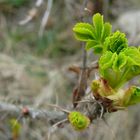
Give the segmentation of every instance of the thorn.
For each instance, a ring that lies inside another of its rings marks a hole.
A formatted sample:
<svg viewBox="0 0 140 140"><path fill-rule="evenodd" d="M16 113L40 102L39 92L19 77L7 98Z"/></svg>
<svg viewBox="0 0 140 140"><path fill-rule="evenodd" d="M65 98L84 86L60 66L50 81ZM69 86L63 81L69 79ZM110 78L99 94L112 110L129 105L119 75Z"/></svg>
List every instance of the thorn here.
<svg viewBox="0 0 140 140"><path fill-rule="evenodd" d="M90 13L92 12L90 9L86 8L84 8L84 10Z"/></svg>
<svg viewBox="0 0 140 140"><path fill-rule="evenodd" d="M27 117L28 116L30 115L30 112L28 108L27 107L23 107L22 110L22 115Z"/></svg>

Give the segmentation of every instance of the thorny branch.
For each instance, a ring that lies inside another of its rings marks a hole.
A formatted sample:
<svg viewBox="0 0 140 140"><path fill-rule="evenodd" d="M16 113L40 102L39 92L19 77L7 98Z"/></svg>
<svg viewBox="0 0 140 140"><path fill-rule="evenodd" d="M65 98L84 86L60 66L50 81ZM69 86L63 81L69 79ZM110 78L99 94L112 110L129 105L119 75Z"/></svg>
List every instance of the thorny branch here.
<svg viewBox="0 0 140 140"><path fill-rule="evenodd" d="M55 105L48 104L48 106L53 108L57 108L57 111L52 110L50 111L47 109L41 109L30 107L31 106L27 107L18 105L18 106L13 104L7 103L0 101L0 112L3 112L4 115L6 113L8 116L17 118L22 117L28 117L32 119L33 120L39 120L37 119L43 120L47 120L51 125L56 124L62 121L67 119L67 115L68 115L70 111L67 110ZM84 98L83 100L78 102L80 106L84 106L83 107L81 111L82 112L84 112L84 114L91 117L95 119L99 117L100 115L104 113L105 112L101 112L102 110L101 105L95 100L89 96L87 96L85 100Z"/></svg>
<svg viewBox="0 0 140 140"><path fill-rule="evenodd" d="M3 102L0 102L0 112L6 113L12 117L19 118L19 116L24 117L28 117L34 120L40 119L43 120L41 119L47 120L51 122L53 124L62 120L66 118L67 114L60 110L61 111L49 111L46 109L38 109L30 107L16 106L16 105ZM25 111L26 109L26 113Z"/></svg>
<svg viewBox="0 0 140 140"><path fill-rule="evenodd" d="M73 104L75 108L77 105L78 104L74 102L76 102L81 100L81 99L85 94L87 87L87 82L89 71L87 67L87 53L85 49L85 44L83 43L81 43L82 47L82 55L83 53L82 58L82 69L80 70L79 79L77 86L74 90L73 95ZM84 15L85 9L88 9L86 8L88 1L89 0L83 0L83 2L82 7L80 12L81 14L80 20L83 21L84 21Z"/></svg>
<svg viewBox="0 0 140 140"><path fill-rule="evenodd" d="M87 64L87 53L84 46L84 43L82 43L83 55L83 70L86 69L86 64L87 66L86 62ZM84 0L83 3L83 5L81 11L82 16L81 17L81 21L84 21L84 16L83 12L84 12L88 2L88 0Z"/></svg>

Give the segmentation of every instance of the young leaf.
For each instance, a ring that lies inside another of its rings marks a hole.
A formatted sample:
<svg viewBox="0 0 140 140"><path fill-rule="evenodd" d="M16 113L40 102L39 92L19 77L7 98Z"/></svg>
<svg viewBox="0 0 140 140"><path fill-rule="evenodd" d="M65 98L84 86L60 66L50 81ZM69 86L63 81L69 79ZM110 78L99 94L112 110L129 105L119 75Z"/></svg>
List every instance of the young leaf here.
<svg viewBox="0 0 140 140"><path fill-rule="evenodd" d="M92 31L93 32L94 32L94 28L91 24L87 23L85 23L79 22L81 23L77 23L74 27L75 28L85 28Z"/></svg>
<svg viewBox="0 0 140 140"><path fill-rule="evenodd" d="M110 23L106 23L103 25L102 36L101 34L102 38L102 42L104 42L107 36L108 37L111 33L112 27Z"/></svg>
<svg viewBox="0 0 140 140"><path fill-rule="evenodd" d="M94 48L94 45L95 47L98 43L98 42L94 40L92 41L88 41L86 44L86 50L88 50Z"/></svg>
<svg viewBox="0 0 140 140"><path fill-rule="evenodd" d="M104 48L104 42L106 38L110 35L112 27L110 23L104 23L103 18L103 16L98 13L93 16L93 25L92 25L88 23L78 23L74 26L73 30L75 34L76 39L81 41L85 41L86 43L86 48L85 46L86 50L88 50L94 48L94 52L98 54L102 54L104 49L103 46Z"/></svg>
<svg viewBox="0 0 140 140"><path fill-rule="evenodd" d="M103 50L102 46L101 45L98 45L94 46L94 53L97 54L101 54Z"/></svg>
<svg viewBox="0 0 140 140"><path fill-rule="evenodd" d="M106 38L104 45L105 46L104 50L106 51L106 50L110 51L114 53L115 51L118 55L123 49L128 47L128 43L124 33L119 32L121 31L117 31L110 36Z"/></svg>
<svg viewBox="0 0 140 140"><path fill-rule="evenodd" d="M124 74L126 75L122 78L127 80L125 81L127 81L140 74L140 66L134 65L132 66L130 66L126 69L127 73L128 74Z"/></svg>
<svg viewBox="0 0 140 140"><path fill-rule="evenodd" d="M120 70L124 67L127 62L127 58L123 52L121 52L121 53L116 56L118 57L115 57L115 59L113 63L113 66L112 67L114 71L119 71Z"/></svg>
<svg viewBox="0 0 140 140"><path fill-rule="evenodd" d="M113 94L106 97L114 102L113 104L119 106L123 106L123 102L124 92L123 90L118 90Z"/></svg>
<svg viewBox="0 0 140 140"><path fill-rule="evenodd" d="M99 98L100 96L103 97L103 98L108 96L114 94L114 91L105 79L101 78L97 80L93 80L91 86L91 88L93 92L93 94L95 98Z"/></svg>
<svg viewBox="0 0 140 140"><path fill-rule="evenodd" d="M89 118L79 112L73 111L74 112L70 112L69 116L68 114L68 119L71 124L74 128L76 130L83 130L87 128L89 126L90 122Z"/></svg>
<svg viewBox="0 0 140 140"><path fill-rule="evenodd" d="M132 91L131 96L129 102L126 104L131 105L135 104L140 103L140 87L133 87L133 91L132 89L131 93Z"/></svg>
<svg viewBox="0 0 140 140"><path fill-rule="evenodd" d="M120 81L120 80L123 76L128 76L125 74L123 74L123 72L125 73L125 69L127 72L126 62L127 64L127 55L126 57L123 53L119 55L115 53L110 52L112 51L108 51L104 53L101 57L99 61L99 71L102 77L107 80L110 86L115 89L116 88L120 87L123 82L127 82L126 81L126 77L125 77L124 81Z"/></svg>
<svg viewBox="0 0 140 140"><path fill-rule="evenodd" d="M114 88L118 88L122 86L125 83L134 77L140 74L140 53L138 49L136 48L130 47L132 48L124 48L119 54L113 53L110 51L104 52L104 53L101 57L99 61L99 71L102 77L107 80L111 87Z"/></svg>
<svg viewBox="0 0 140 140"><path fill-rule="evenodd" d="M74 26L73 31L75 32L75 36L77 40L84 41L94 40L95 36L94 34L94 30L93 26L87 23L78 23Z"/></svg>
<svg viewBox="0 0 140 140"><path fill-rule="evenodd" d="M140 67L140 51L135 47L130 47L126 49L122 52L127 56L128 56L128 63L129 61L128 65L139 65Z"/></svg>
<svg viewBox="0 0 140 140"><path fill-rule="evenodd" d="M98 40L102 39L101 38L102 31L103 27L103 16L100 14L98 13L94 15L93 18L93 24L95 28L96 38Z"/></svg>
<svg viewBox="0 0 140 140"><path fill-rule="evenodd" d="M102 55L99 61L99 68L102 70L106 69L111 68L115 59L116 56L117 58L117 54L115 53L110 52L112 51L108 51Z"/></svg>

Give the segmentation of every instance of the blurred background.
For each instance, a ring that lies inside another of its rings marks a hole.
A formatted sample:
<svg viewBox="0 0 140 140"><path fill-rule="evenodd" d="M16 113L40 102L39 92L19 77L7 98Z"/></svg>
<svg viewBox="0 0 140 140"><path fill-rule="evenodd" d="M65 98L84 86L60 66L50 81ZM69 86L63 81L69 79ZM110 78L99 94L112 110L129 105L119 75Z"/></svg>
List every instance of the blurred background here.
<svg viewBox="0 0 140 140"><path fill-rule="evenodd" d="M77 75L67 70L72 64L81 65L82 61L82 55L81 44L74 39L72 29L75 23L80 21L82 15L86 21L91 22L92 15L97 12L99 12L103 14L106 21L112 22L113 30L119 29L124 32L125 32L129 41L129 45L139 46L140 42L140 0L88 0L87 9L88 7L89 11L81 12L83 0L6 0L0 0L0 100L9 103L17 105L29 105L36 108L47 108L46 104L49 103L57 104L63 107L72 106L72 92L77 82ZM51 133L50 140L140 140L140 106L136 105L131 107L127 110L105 115L106 117L107 124L102 120L98 120L88 129L81 132L76 132L68 124L64 128L60 128ZM12 118L7 114L0 111L0 140L48 140L47 136L50 128L47 123L42 120L34 121L29 119L25 119L16 124L16 128L13 128L13 124L17 118ZM96 59L90 51L88 57L89 64ZM138 78L131 81L139 86L140 82Z"/></svg>

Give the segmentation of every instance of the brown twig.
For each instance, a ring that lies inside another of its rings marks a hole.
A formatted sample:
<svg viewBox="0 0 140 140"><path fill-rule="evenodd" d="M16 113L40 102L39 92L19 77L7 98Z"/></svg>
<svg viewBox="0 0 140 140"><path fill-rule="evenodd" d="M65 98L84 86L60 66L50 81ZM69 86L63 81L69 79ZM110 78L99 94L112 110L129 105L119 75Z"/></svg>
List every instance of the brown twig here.
<svg viewBox="0 0 140 140"><path fill-rule="evenodd" d="M78 84L76 88L74 89L73 94L73 104L75 108L77 105L78 104L74 102L76 102L81 100L81 99L85 94L85 93L87 86L87 53L85 49L85 44L83 43L81 43L82 49L82 68L80 72ZM88 0L83 0L83 3L81 9L81 15L80 20L83 21L84 21L84 14L83 14L87 5Z"/></svg>

